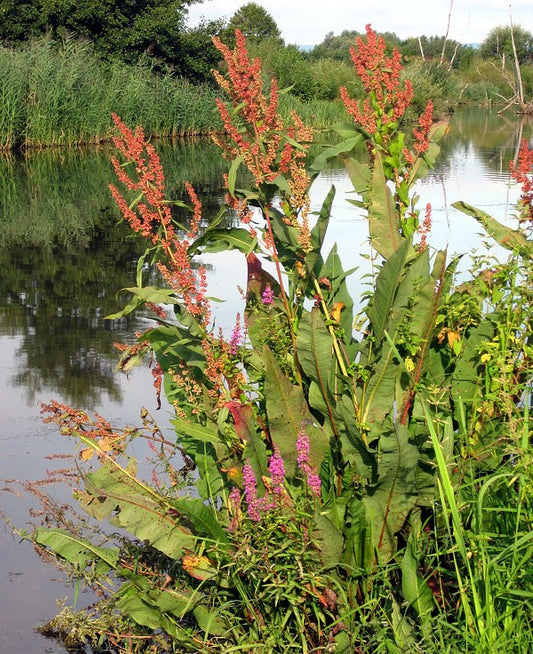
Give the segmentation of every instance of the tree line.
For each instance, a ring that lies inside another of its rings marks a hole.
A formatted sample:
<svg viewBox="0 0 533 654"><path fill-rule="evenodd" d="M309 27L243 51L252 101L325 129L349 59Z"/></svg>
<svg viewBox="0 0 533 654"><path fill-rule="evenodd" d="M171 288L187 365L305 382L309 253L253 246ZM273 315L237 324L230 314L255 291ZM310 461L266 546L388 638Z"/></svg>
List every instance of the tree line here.
<svg viewBox="0 0 533 654"><path fill-rule="evenodd" d="M327 34L323 41L307 52L302 52L297 45L284 43L278 26L270 14L260 5L254 2L246 3L228 19L204 21L194 28L187 26L188 8L200 0L90 0L80 3L76 0L0 0L0 40L4 45L15 46L43 35L59 40L72 36L91 42L96 54L105 58L117 58L128 63L137 63L140 59L149 60L155 65L197 82L211 82L211 69L217 65L219 57L211 41L213 35L232 45L235 29L239 28L245 35L250 47L263 44L261 55L265 57L265 49L284 50L285 63L297 68L305 60L316 61L322 59L349 61L349 48L361 33L355 30L345 30L339 35ZM442 36L422 36L400 39L395 33L383 33L389 48L396 47L407 61L416 58L444 62L451 68L464 68L470 65L476 53L475 45L466 45ZM520 64L531 63L533 59L533 34L517 25L512 34L511 27L499 26L493 29L479 46L477 54L483 59L498 57L513 58L512 35Z"/></svg>

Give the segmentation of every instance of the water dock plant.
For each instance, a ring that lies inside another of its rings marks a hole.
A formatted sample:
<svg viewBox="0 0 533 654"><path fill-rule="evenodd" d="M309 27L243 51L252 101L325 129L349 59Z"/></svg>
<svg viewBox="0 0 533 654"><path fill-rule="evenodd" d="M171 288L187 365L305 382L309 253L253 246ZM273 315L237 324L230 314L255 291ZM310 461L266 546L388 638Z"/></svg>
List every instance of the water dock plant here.
<svg viewBox="0 0 533 654"><path fill-rule="evenodd" d="M226 201L219 218L205 227L195 188L187 186L190 202L167 202L163 172L154 146L115 115L117 156L113 161L119 182L111 191L126 221L149 242L123 310L110 318L151 310L155 323L123 352L120 365L125 371L146 355L152 355L155 392L164 393L172 409L173 436L164 435L145 412L142 427L116 429L105 420L52 401L42 414L83 445L76 500L93 519L121 529L106 545L62 523L37 529L32 539L105 594L99 608L85 614L81 639L112 651L149 652L491 652L503 646L510 652L527 652L532 637L532 528L530 428L531 342L531 153L526 143L513 174L523 189L514 230L464 202L456 204L509 253L505 262L478 256L471 276L459 283L454 276L460 259L431 248L431 206L419 207L415 184L435 161L446 124L433 122L430 102L412 127L404 121L413 88L402 76L399 54L388 55L384 42L370 27L352 48L352 60L366 94L360 101L341 91L350 122L337 126L340 142L309 160L313 132L296 113L280 117L276 81L265 84L259 59L250 60L243 35L237 32L235 50L215 40L226 66L215 74L223 94L217 103L226 132L216 140L229 161ZM331 189L316 215L310 211L309 188L329 158L342 156L356 192L351 204L367 217L374 272L357 316L337 249L322 251L335 189ZM198 253L239 250L248 263L243 307L230 334L214 328L205 270L191 264ZM142 479L129 445L138 437L149 438L157 460L151 479ZM49 625L49 631L66 634L81 619L66 611Z"/></svg>

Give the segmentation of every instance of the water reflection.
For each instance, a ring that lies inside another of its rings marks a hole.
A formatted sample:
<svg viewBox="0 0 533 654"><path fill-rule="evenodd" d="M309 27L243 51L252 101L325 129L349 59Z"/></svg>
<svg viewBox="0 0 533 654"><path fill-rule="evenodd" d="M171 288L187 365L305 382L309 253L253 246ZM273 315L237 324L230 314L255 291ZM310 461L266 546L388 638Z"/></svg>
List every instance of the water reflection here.
<svg viewBox="0 0 533 654"><path fill-rule="evenodd" d="M120 221L107 187L114 179L108 152L84 153L68 151L35 153L30 156L4 159L0 162L1 218L3 228L0 236L0 335L17 335L16 349L19 366L12 383L25 389L27 402L49 394L59 394L74 405L90 408L98 405L104 395L119 402L120 390L115 371L116 353L113 343L133 336L135 326L132 321L106 322L103 317L121 308L116 296L118 289L133 285L136 261L145 245ZM184 179L190 179L202 195L208 215L219 207L216 200L223 162L214 156L213 145L202 143L181 144L162 148L162 158L168 174L167 185L172 199L182 198Z"/></svg>

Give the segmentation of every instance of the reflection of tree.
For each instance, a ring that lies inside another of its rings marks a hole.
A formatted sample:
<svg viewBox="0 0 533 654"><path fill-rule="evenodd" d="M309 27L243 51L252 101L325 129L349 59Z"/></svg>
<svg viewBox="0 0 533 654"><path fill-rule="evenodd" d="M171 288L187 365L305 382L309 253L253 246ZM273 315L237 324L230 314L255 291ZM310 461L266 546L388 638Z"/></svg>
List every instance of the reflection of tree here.
<svg viewBox="0 0 533 654"><path fill-rule="evenodd" d="M89 246L65 249L56 246L41 249L21 244L17 249L0 250L0 264L4 271L0 283L0 330L21 336L17 354L21 364L13 383L25 386L31 399L45 390L58 393L74 404L89 407L98 402L103 392L115 399L119 400L119 388L114 370L117 358L113 342L121 339L125 324L105 322L104 316L117 310L116 290L131 284L136 256L140 251L140 244L132 242L125 227L110 224L105 240L97 238L91 241Z"/></svg>
<svg viewBox="0 0 533 654"><path fill-rule="evenodd" d="M449 167L449 162L452 154L462 150L466 152L471 148L475 149L476 154L483 162L487 169L499 173L508 171L509 161L516 158L521 139L530 137L533 133L533 121L524 117L518 117L513 113L499 114L479 109L458 110L451 119L449 135L442 141L442 149L436 167L438 172L445 173Z"/></svg>
<svg viewBox="0 0 533 654"><path fill-rule="evenodd" d="M103 318L121 308L125 296L115 297L119 289L134 285L136 260L146 244L133 238L130 229L119 221L107 188L114 179L107 155L101 152L89 155L71 152L56 153L36 153L29 158L0 161L0 212L3 228L0 238L0 333L18 337L17 353L19 370L12 382L25 387L30 399L47 394L59 394L68 402L87 409L96 406L104 394L120 401L120 391L115 370L118 355L112 343L133 337L135 326L126 320L110 322ZM204 203L207 220L217 209L223 161L214 158L212 146L200 143L161 148L170 197L180 199L184 180L190 179L196 186Z"/></svg>

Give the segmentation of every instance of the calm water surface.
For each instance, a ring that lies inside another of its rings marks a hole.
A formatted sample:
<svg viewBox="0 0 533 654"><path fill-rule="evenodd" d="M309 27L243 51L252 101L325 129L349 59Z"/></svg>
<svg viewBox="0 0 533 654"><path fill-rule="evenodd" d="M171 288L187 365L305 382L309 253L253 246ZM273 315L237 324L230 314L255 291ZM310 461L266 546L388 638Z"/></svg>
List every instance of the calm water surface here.
<svg viewBox="0 0 533 654"><path fill-rule="evenodd" d="M130 341L135 330L146 326L142 319L109 323L103 317L121 307L115 291L133 284L135 264L142 247L119 222L106 189L113 177L105 151L90 154L68 152L0 160L0 268L0 447L1 511L22 529L39 520L31 512L37 505L23 488L24 481L41 479L55 469L66 467L65 459L50 456L75 454L75 445L59 436L54 428L40 423L39 402L54 398L87 410L96 410L116 424L137 423L141 405L156 413L148 368L137 368L128 378L115 371L117 356L112 343ZM480 245L478 223L450 207L455 200L465 200L495 217L512 225L512 206L520 193L509 181L508 161L516 157L520 138L532 139L532 126L511 115L502 117L477 110L455 114L437 166L419 185L420 206L432 203L434 224L431 242L436 248L448 247L451 252L466 252ZM74 590L56 569L41 562L28 543L20 543L7 527L0 531L0 652L4 654L62 652L66 650L35 633L34 627L55 615L57 597L73 602ZM355 296L361 291L358 280L368 263L360 255L367 252L367 225L347 201L351 196L349 182L341 169L332 168L323 173L314 185L313 204L316 210L333 183L337 189L327 247L337 242L345 267L360 266L350 285ZM219 183L224 166L210 144L194 143L160 147L171 196L181 197L184 179L189 179L202 195L207 219L216 211L221 195ZM238 285L245 285L245 265L241 254L206 255L205 261L210 267L210 295L230 300L218 309L218 323L228 329L240 307ZM70 500L70 489L53 486L54 497L61 503ZM157 415L164 428L169 422L164 407ZM91 603L91 596L81 592L78 605ZM465 273L469 267L467 256L462 263Z"/></svg>

